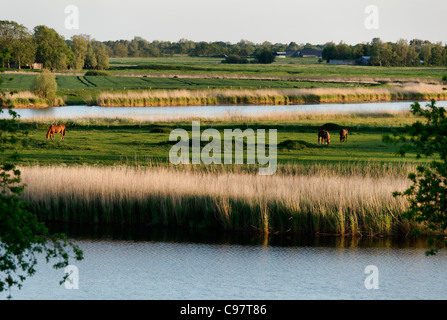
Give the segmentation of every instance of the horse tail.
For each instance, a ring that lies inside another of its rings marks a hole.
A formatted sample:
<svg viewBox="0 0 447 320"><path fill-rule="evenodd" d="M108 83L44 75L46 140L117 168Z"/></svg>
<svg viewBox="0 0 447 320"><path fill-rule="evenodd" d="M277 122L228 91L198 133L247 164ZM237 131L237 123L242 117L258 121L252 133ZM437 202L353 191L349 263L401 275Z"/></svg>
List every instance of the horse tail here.
<svg viewBox="0 0 447 320"><path fill-rule="evenodd" d="M46 139L49 140L51 128L51 125L47 131Z"/></svg>

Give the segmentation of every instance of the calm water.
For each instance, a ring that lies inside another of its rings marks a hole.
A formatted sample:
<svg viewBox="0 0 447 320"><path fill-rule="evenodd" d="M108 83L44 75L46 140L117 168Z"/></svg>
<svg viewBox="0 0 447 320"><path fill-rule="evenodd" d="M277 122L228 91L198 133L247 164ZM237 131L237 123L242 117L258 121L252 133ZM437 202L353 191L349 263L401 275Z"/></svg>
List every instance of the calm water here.
<svg viewBox="0 0 447 320"><path fill-rule="evenodd" d="M176 119L189 116L206 117L211 117L221 115L245 115L276 112L276 113L296 111L309 112L309 111L322 112L342 111L351 112L376 111L398 111L409 110L412 102L388 102L384 103L367 103L333 104L282 105L273 106L263 105L254 105L234 106L230 105L220 106L198 106L176 107L109 107L87 106L78 106L56 107L36 109L16 109L21 118L25 120L29 119L38 121L41 118L61 118L70 119L94 117L105 118L132 118L147 121L156 120L162 117L175 120ZM447 106L447 101L438 101L437 106ZM0 117L6 117L5 112ZM425 101L421 104L425 105Z"/></svg>
<svg viewBox="0 0 447 320"><path fill-rule="evenodd" d="M398 241L390 239L344 239L338 238L292 239L273 235L269 239L215 234L202 236L144 230L137 235L124 232L112 233L71 233L74 240L83 250L85 257L83 261L74 263L78 269L79 288L70 290L58 283L64 274L64 270L55 270L45 264L41 264L36 275L26 281L23 290L12 292L14 299L114 299L127 300L142 299L183 300L228 299L232 300L271 299L275 300L316 299L446 299L447 254L442 251L435 257L425 257L425 241ZM369 264L377 267L378 289L367 289L364 282L368 275L364 270Z"/></svg>

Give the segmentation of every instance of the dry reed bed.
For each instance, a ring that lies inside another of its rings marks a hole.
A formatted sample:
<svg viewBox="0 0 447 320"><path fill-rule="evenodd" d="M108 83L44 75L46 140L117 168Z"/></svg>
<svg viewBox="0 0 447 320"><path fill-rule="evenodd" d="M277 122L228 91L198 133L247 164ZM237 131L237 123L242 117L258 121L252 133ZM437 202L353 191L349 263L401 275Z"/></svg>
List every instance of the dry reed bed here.
<svg viewBox="0 0 447 320"><path fill-rule="evenodd" d="M299 121L318 121L323 122L329 119L346 123L351 123L356 120L361 122L371 120L380 121L388 125L394 121L415 121L420 119L412 114L410 111L402 110L384 110L368 111L360 110L338 111L273 111L241 112L241 110L234 110L219 114L182 114L178 113L172 114L150 114L152 113L133 115L135 114L124 114L113 117L105 117L102 115L91 115L87 117L82 114L68 118L61 118L53 116L35 116L22 120L22 122L37 123L44 123L72 125L75 123L78 125L85 125L88 123L91 125L99 125L127 123L141 124L166 123L193 121L235 122L250 123L256 123L264 121L269 122L277 122L281 124Z"/></svg>
<svg viewBox="0 0 447 320"><path fill-rule="evenodd" d="M11 94L9 91L2 96L5 100L4 105L0 105L0 107L5 107L12 106L15 108L37 108L57 106L65 105L63 98L57 97L54 99L45 99L40 97L29 91L21 91Z"/></svg>
<svg viewBox="0 0 447 320"><path fill-rule="evenodd" d="M391 192L408 187L408 180L400 174L383 174L374 176L354 173L344 175L320 168L309 174L282 168L281 173L271 176L262 176L242 171L173 169L168 167L137 168L121 167L35 167L22 167L23 180L27 185L23 198L30 203L30 207L42 220L90 223L154 224L199 228L222 228L226 230L245 230L265 232L284 231L307 234L323 233L340 234L401 234L409 231L410 225L400 218L407 205L404 200L393 198Z"/></svg>
<svg viewBox="0 0 447 320"><path fill-rule="evenodd" d="M420 99L425 100L447 100L447 91L442 85L415 83L395 86L388 88L354 88L350 89L342 88L287 89L283 90L264 89L250 90L155 90L116 92L103 92L89 103L101 106L174 106L199 105L234 104L288 104L311 103L374 101L392 101Z"/></svg>

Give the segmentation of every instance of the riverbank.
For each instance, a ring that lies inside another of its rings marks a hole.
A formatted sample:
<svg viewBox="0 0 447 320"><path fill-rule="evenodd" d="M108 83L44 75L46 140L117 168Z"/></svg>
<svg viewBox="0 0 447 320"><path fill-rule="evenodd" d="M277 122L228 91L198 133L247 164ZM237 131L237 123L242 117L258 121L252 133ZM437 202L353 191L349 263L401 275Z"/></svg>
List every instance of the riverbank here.
<svg viewBox="0 0 447 320"><path fill-rule="evenodd" d="M51 107L62 106L66 105L65 100L61 97L57 97L53 99L48 99L42 98L28 91L21 91L17 92L8 92L2 95L0 94L0 108L6 108L10 107L19 109L22 108L44 108Z"/></svg>
<svg viewBox="0 0 447 320"><path fill-rule="evenodd" d="M205 168L198 170L191 167L175 168L156 166L149 168L79 166L75 167L46 166L21 167L23 182L27 185L23 199L30 203L30 208L42 221L90 224L153 225L199 229L217 229L229 231L246 231L266 233L282 232L302 235L329 234L360 236L391 235L406 235L414 226L401 217L407 206L405 199L393 198L392 191L401 191L409 186L409 180L397 171L383 169L377 175L338 172L321 167L317 170L302 171L292 167L276 175L267 177L248 172L233 172L219 169L209 170Z"/></svg>
<svg viewBox="0 0 447 320"><path fill-rule="evenodd" d="M181 106L199 105L250 104L273 105L282 105L312 103L371 102L422 100L447 100L447 91L445 87L438 85L415 84L396 87L375 89L371 88L326 88L275 90L268 89L252 90L167 90L112 92L102 92L94 99L90 101L90 105L107 106Z"/></svg>

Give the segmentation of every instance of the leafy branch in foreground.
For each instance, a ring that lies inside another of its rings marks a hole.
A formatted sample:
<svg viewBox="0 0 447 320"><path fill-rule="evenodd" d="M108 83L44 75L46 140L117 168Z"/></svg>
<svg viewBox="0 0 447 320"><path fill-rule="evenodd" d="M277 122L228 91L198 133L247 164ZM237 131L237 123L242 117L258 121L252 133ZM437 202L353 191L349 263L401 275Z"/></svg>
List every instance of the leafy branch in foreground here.
<svg viewBox="0 0 447 320"><path fill-rule="evenodd" d="M429 232L428 243L431 247L425 254L430 255L436 254L438 250L447 244L445 233L447 226L447 121L445 108L436 106L434 99L424 108L417 102L411 105L412 114L425 118L425 123L418 121L406 127L406 134L394 132L392 136L384 136L382 141L390 143L402 143L397 152L402 156L413 150L419 159L423 156L435 158L428 166L422 165L418 166L415 173L410 173L408 177L413 183L405 192L393 192L394 197L405 196L409 201L410 206L405 216L409 219L423 224ZM416 230L416 234L420 234L420 230Z"/></svg>
<svg viewBox="0 0 447 320"><path fill-rule="evenodd" d="M71 254L76 260L80 260L84 257L82 251L75 245L68 241L64 235L60 234L50 235L43 222L38 221L36 215L30 212L27 207L27 203L21 200L21 195L25 187L21 182L21 174L14 164L18 157L17 152L11 157L2 159L0 165L0 292L7 290L11 291L13 287L21 288L27 277L35 274L38 260L40 256L44 255L46 263L55 260L53 268L61 268L68 266ZM0 152L13 148L19 143L26 144L26 138L18 136L17 115L13 110L9 109L10 118L0 120ZM62 279L61 284L67 278L68 274ZM11 294L7 297L11 299ZM0 109L0 113L4 111Z"/></svg>

